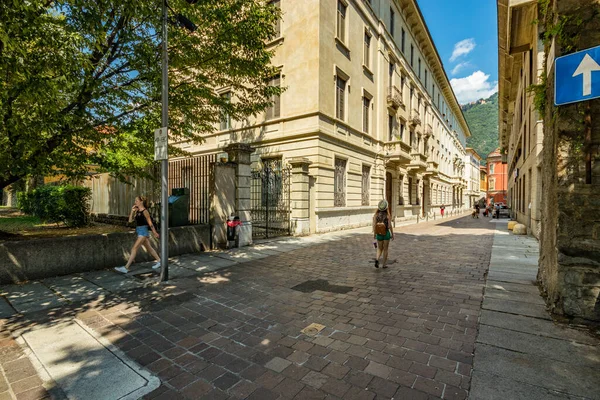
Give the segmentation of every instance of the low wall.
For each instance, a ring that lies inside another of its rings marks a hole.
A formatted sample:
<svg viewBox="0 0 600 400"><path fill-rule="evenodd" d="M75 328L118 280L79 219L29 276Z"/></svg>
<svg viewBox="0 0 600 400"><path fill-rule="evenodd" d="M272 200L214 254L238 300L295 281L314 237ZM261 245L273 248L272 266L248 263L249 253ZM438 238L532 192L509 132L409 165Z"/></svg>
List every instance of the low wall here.
<svg viewBox="0 0 600 400"><path fill-rule="evenodd" d="M7 284L95 270L101 270L125 264L136 239L135 232L95 235L84 235L80 236L29 240L14 242L5 242L0 245L0 284ZM169 247L169 255L173 256L182 254L200 252L210 248L210 225L194 225L170 228ZM152 257L142 248L137 253L136 262L151 261ZM157 250L157 239L151 238L153 246Z"/></svg>
<svg viewBox="0 0 600 400"><path fill-rule="evenodd" d="M129 217L125 216L109 214L100 213L96 214L92 213L90 219L94 222L122 226L133 226L135 225L128 222Z"/></svg>

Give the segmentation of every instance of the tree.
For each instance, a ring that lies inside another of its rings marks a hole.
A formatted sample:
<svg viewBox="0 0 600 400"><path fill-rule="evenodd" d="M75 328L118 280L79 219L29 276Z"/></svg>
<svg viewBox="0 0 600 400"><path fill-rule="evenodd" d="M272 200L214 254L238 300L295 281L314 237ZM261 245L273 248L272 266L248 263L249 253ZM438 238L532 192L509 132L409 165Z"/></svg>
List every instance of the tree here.
<svg viewBox="0 0 600 400"><path fill-rule="evenodd" d="M153 159L153 130L160 126L161 94L161 0L30 0L26 2L3 2L0 6L0 145L3 150L0 154L0 189L26 176L59 173L72 177L82 176L90 163L116 175L141 174ZM274 50L265 45L275 34L275 24L280 15L279 9L261 0L200 0L191 6L185 0L170 0L171 11L183 14L199 27L194 33L175 27L169 29L169 84L170 133L178 139L201 143L203 135L214 131L223 112L238 121L259 113L270 105L273 96L281 90L266 83L277 72L270 64ZM221 87L229 88L237 100L230 102L214 90ZM169 148L172 154L182 153L180 149Z"/></svg>

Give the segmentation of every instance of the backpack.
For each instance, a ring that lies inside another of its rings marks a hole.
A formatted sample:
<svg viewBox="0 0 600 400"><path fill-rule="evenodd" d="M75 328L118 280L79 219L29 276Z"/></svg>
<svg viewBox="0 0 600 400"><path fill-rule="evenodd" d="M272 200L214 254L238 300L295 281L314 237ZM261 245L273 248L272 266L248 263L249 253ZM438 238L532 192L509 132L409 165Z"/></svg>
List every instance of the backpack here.
<svg viewBox="0 0 600 400"><path fill-rule="evenodd" d="M388 227L388 223L387 212L378 212L376 218L375 230L375 234L380 235L386 235L387 233Z"/></svg>

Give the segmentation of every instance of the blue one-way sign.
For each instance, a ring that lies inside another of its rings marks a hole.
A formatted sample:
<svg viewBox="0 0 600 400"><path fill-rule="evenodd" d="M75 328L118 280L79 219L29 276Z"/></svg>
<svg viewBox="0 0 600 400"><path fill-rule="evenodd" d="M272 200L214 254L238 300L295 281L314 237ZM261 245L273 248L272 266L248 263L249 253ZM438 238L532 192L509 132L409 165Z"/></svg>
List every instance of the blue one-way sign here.
<svg viewBox="0 0 600 400"><path fill-rule="evenodd" d="M588 49L560 57L555 60L555 105L561 105L588 100L600 97L600 46Z"/></svg>

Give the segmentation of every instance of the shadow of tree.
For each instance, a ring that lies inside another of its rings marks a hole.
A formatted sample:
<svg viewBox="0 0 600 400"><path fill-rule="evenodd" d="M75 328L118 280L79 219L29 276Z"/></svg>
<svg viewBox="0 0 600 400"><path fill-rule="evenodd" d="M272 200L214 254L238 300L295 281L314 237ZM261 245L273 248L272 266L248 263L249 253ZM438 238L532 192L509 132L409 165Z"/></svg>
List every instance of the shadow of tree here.
<svg viewBox="0 0 600 400"><path fill-rule="evenodd" d="M2 322L2 328L16 335L76 318L100 334L138 363L159 376L163 383L156 393L177 399L183 386L194 384L194 396L228 396L247 397L254 389L270 390L288 377L300 380L296 372L309 365L326 366L343 353L341 346L335 353L330 345L339 341L339 346L351 335L377 346L377 350L362 346L353 347L358 359L378 356L385 362L412 362L404 357L412 351L406 340L410 337L421 337L447 325L448 332L461 337L475 331L489 262L495 225L462 218L457 225L450 221L437 225L445 234L421 234L416 225L396 233L396 240L390 244L390 256L398 261L386 270L372 268L370 262L375 255L372 245L372 234L361 232L204 274L174 279L166 285L156 285L105 296L99 299L69 304L57 309L12 317ZM458 340L437 337L436 346L471 360L474 348L474 335ZM323 280L329 284L350 288L345 294L319 290L303 294L291 288L310 280ZM315 336L305 335L300 331L312 323L322 324L326 327ZM277 362L289 365L291 375L276 373L271 370ZM294 239L262 244L274 250L290 245ZM82 373L91 373L97 366L91 362ZM350 364L348 370L352 375L361 372ZM235 391L243 388L250 390L244 396ZM476 234L462 229L470 227ZM405 382L396 387L408 387ZM440 317L446 322L439 326ZM346 357L337 363L344 364ZM319 394L327 394L317 388Z"/></svg>

